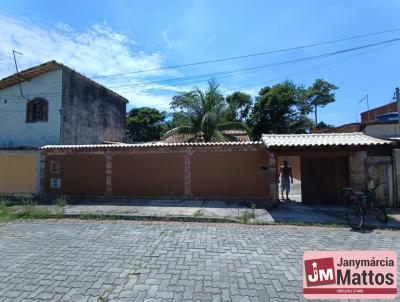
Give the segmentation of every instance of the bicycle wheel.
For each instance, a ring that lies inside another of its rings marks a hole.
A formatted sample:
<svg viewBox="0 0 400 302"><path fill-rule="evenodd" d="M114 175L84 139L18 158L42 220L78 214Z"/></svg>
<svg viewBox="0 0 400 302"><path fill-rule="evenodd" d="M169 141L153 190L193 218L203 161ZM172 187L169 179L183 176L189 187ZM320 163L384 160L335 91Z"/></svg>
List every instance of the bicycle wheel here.
<svg viewBox="0 0 400 302"><path fill-rule="evenodd" d="M363 227L364 221L364 212L361 206L357 203L352 202L348 207L347 210L347 219L350 226L354 229L360 229Z"/></svg>
<svg viewBox="0 0 400 302"><path fill-rule="evenodd" d="M371 202L371 207L373 212L377 218L381 221L385 223L387 223L388 219L388 217L384 206L381 204L374 198Z"/></svg>

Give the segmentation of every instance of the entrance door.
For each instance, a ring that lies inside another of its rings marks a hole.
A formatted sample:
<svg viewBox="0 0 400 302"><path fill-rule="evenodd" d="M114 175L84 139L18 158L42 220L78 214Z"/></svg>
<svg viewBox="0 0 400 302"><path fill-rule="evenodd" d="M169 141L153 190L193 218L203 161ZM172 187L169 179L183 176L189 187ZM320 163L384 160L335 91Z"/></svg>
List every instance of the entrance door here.
<svg viewBox="0 0 400 302"><path fill-rule="evenodd" d="M302 202L309 204L320 204L343 205L343 202L341 198L341 188L348 186L348 157L342 156L336 157L301 157L301 176L302 180L301 184L302 196Z"/></svg>

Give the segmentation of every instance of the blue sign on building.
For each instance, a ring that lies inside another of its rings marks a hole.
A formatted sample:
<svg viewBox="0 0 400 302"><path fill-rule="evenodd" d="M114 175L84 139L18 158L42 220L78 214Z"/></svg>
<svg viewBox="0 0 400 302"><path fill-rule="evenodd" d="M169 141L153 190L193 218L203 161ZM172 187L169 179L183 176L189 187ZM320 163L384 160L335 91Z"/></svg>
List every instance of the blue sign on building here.
<svg viewBox="0 0 400 302"><path fill-rule="evenodd" d="M380 121L380 122L397 121L398 121L398 113L396 112L390 112L392 113L387 113L382 115L376 116L376 120Z"/></svg>

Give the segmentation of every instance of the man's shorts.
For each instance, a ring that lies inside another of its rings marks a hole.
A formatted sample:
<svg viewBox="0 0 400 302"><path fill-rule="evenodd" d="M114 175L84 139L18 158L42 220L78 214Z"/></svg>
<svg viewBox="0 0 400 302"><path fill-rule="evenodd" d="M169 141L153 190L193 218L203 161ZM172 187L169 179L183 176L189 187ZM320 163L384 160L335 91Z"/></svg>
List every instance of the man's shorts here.
<svg viewBox="0 0 400 302"><path fill-rule="evenodd" d="M290 191L290 180L289 178L287 179L281 179L281 184L280 182L281 188L282 191L286 191L288 194Z"/></svg>

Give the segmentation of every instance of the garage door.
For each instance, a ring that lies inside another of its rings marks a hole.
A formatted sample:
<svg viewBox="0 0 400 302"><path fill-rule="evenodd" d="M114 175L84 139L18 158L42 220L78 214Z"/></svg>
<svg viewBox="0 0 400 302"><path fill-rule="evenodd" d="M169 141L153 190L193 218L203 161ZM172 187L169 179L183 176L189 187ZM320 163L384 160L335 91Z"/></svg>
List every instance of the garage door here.
<svg viewBox="0 0 400 302"><path fill-rule="evenodd" d="M341 198L341 188L348 186L348 157L341 156L339 157L301 157L301 173L302 181L301 185L302 193L302 202L309 204L320 204L343 205L343 202Z"/></svg>

